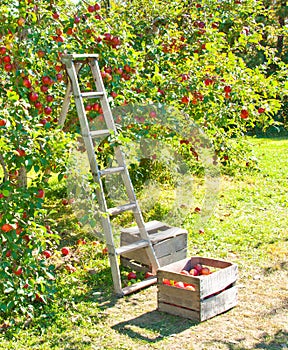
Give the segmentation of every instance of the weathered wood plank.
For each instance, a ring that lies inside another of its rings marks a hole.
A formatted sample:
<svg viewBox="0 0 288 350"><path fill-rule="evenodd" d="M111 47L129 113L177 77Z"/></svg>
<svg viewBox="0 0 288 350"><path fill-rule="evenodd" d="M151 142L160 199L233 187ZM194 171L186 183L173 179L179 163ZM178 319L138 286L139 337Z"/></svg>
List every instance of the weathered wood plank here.
<svg viewBox="0 0 288 350"><path fill-rule="evenodd" d="M184 308L180 308L177 306L172 305L161 302L159 302L158 305L158 311L165 312L170 314L197 321L199 322L200 320L200 315L198 311L188 310Z"/></svg>

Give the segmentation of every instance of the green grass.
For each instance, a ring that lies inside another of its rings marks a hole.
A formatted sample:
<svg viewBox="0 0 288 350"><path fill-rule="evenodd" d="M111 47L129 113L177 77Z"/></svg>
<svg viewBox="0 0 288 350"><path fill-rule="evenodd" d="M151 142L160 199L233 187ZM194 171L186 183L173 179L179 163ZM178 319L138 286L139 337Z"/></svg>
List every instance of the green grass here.
<svg viewBox="0 0 288 350"><path fill-rule="evenodd" d="M237 263L239 267L239 306L224 314L200 324L184 319L158 312L156 299L158 291L155 286L118 300L113 296L111 276L107 256L103 256L101 243L95 246L90 243L92 237L87 237L87 244L82 246L75 245L69 262L78 268L74 274L69 273L62 267L65 263L59 259L59 291L56 302L45 309L35 320L28 320L24 326L22 322L6 329L2 323L0 338L0 349L28 350L33 349L67 349L71 350L106 349L210 349L244 350L253 349L286 349L288 341L287 314L288 227L288 193L287 189L288 159L288 139L252 139L255 154L259 160L259 170L248 170L231 177L223 175L221 179L221 187L214 212L209 221L203 223L204 233L199 233L195 223L201 214L191 214L192 222L187 224L189 232L188 255L198 255L216 258L222 258ZM86 233L79 227L68 206L52 216L65 244L73 244ZM195 204L200 205L204 193L203 181L199 180L197 187L200 192L195 194ZM59 200L53 203L52 207L62 206Z"/></svg>

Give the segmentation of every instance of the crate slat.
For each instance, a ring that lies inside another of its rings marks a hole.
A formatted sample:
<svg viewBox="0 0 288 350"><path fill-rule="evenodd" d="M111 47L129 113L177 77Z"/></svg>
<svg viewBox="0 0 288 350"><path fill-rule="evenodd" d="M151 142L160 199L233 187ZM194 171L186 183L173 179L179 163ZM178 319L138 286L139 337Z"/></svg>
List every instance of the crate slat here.
<svg viewBox="0 0 288 350"><path fill-rule="evenodd" d="M184 308L181 308L176 305L168 304L161 302L159 302L158 305L158 310L162 312L166 312L167 313L185 318L191 319L196 321L200 321L200 315L198 311L189 310Z"/></svg>

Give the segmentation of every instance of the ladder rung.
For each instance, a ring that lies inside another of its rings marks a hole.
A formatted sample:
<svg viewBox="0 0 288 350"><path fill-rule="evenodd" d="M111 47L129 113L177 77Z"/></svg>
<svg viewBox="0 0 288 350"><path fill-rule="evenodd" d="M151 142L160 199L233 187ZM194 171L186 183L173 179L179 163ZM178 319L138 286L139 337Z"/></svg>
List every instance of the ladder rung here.
<svg viewBox="0 0 288 350"><path fill-rule="evenodd" d="M99 55L97 54L66 54L62 55L62 58L74 59L89 58L93 58L95 59L99 58Z"/></svg>
<svg viewBox="0 0 288 350"><path fill-rule="evenodd" d="M150 286L156 283L157 281L157 277L153 277L155 276L148 278L144 280L134 284L130 286L124 287L122 290L123 296L133 293L139 290Z"/></svg>
<svg viewBox="0 0 288 350"><path fill-rule="evenodd" d="M90 135L92 138L96 138L102 136L107 136L111 134L109 130L107 129L102 129L104 130L100 130L90 131ZM86 135L81 135L84 136L88 136Z"/></svg>
<svg viewBox="0 0 288 350"><path fill-rule="evenodd" d="M125 168L123 167L112 167L114 168L109 168L101 170L99 172L101 176L106 175L112 174L120 172L123 172Z"/></svg>
<svg viewBox="0 0 288 350"><path fill-rule="evenodd" d="M117 215L121 213L126 211L135 209L137 207L136 204L137 203L127 203L129 204L122 205L117 207L111 208L108 209L108 213L112 216Z"/></svg>
<svg viewBox="0 0 288 350"><path fill-rule="evenodd" d="M116 249L116 253L119 255L126 253L128 253L139 249L144 248L149 246L149 242L146 240L143 239L124 246L122 246Z"/></svg>
<svg viewBox="0 0 288 350"><path fill-rule="evenodd" d="M99 98L104 96L104 92L82 92L81 95L82 97L87 98Z"/></svg>

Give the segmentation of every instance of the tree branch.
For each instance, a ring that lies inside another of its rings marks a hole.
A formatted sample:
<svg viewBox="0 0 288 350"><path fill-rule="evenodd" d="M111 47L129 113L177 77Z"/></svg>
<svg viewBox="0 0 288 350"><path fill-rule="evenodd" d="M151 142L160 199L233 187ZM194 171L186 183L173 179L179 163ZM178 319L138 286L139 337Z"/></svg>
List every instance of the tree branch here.
<svg viewBox="0 0 288 350"><path fill-rule="evenodd" d="M3 181L3 182L8 181L9 176L6 166L4 159L2 154L0 154L0 163L3 169L4 176Z"/></svg>

